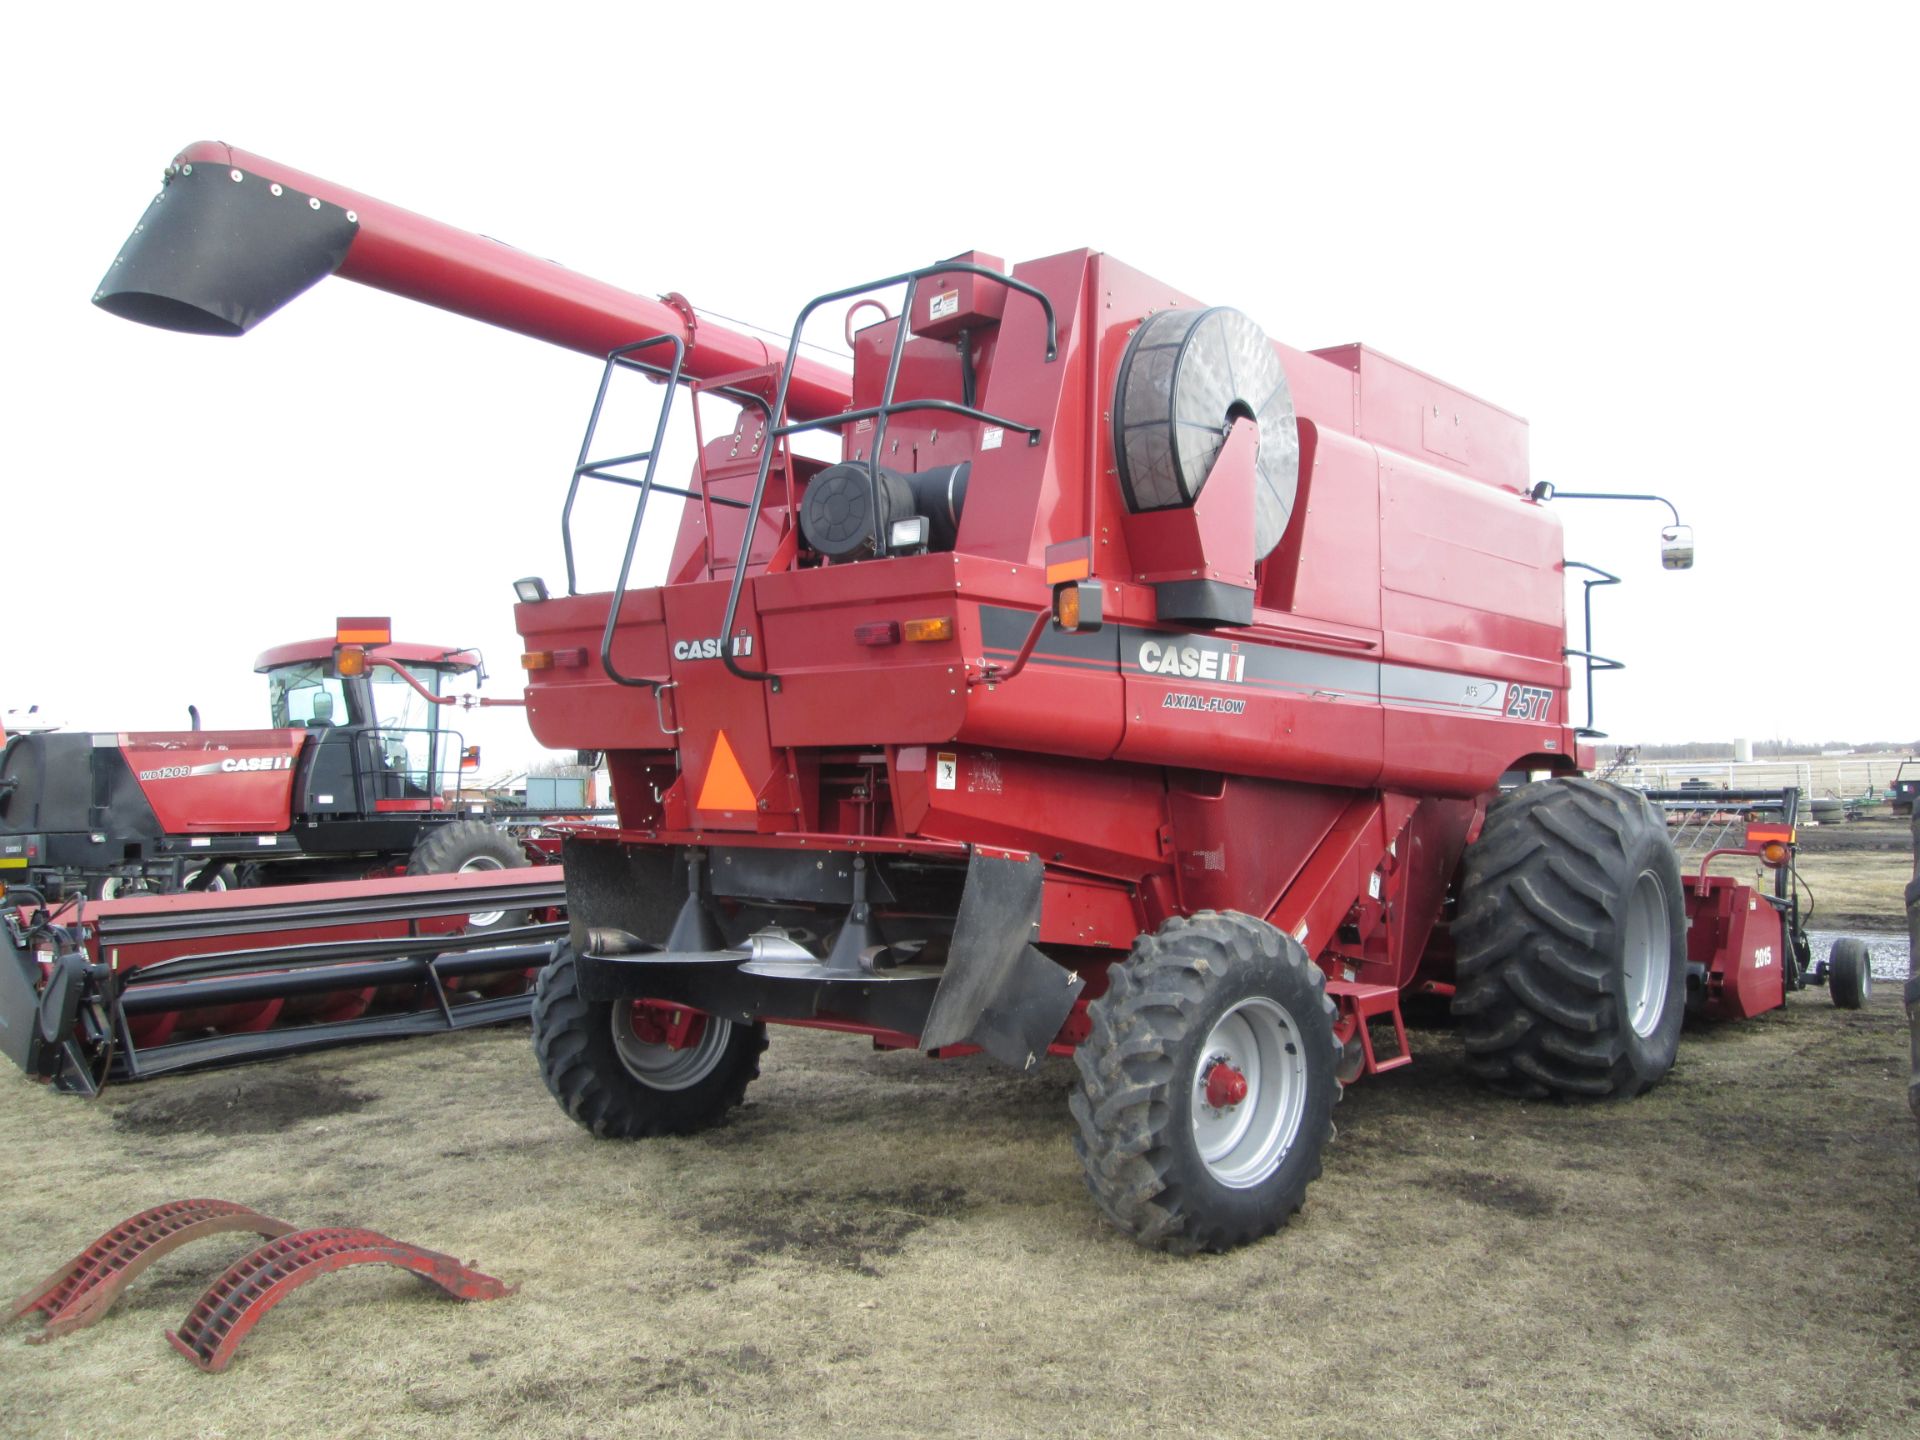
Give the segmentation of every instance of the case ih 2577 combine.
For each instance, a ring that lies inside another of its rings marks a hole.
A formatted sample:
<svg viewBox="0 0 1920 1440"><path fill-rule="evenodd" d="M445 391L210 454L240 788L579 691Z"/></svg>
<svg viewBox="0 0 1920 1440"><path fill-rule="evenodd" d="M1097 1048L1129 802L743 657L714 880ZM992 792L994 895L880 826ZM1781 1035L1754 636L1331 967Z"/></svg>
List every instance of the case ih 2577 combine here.
<svg viewBox="0 0 1920 1440"><path fill-rule="evenodd" d="M978 253L808 301L784 354L697 316L678 296L649 302L226 146L185 151L95 298L115 314L179 329L236 335L330 272L610 358L608 375L639 371L704 418L692 473L656 481L655 450L596 461L592 426L574 479L625 478L641 510L661 492L685 498L664 585L579 594L569 536L567 593L521 582L530 723L545 744L608 751L620 826L572 836L564 853L572 944L540 980L534 1038L546 1080L568 1113L603 1137L693 1131L721 1120L756 1075L767 1021L851 1031L946 1056L978 1049L1025 1069L1050 1052L1076 1057L1075 1139L1099 1207L1139 1241L1178 1250L1231 1247L1284 1224L1319 1171L1342 1083L1408 1062L1400 999L1412 990L1451 996L1475 1071L1498 1088L1534 1096L1632 1096L1669 1072L1686 1011L1743 1016L1778 1004L1799 970L1793 906L1722 875L1681 872L1661 812L1644 797L1581 777L1566 648L1560 525L1531 490L1524 421L1359 345L1307 353L1270 341L1252 320L1086 250L1003 267ZM893 288L903 311L857 332L852 378L797 357L800 330L818 309ZM1733 842L1741 857L1789 861L1790 828ZM838 463L803 458L791 443L803 429L838 437Z"/></svg>

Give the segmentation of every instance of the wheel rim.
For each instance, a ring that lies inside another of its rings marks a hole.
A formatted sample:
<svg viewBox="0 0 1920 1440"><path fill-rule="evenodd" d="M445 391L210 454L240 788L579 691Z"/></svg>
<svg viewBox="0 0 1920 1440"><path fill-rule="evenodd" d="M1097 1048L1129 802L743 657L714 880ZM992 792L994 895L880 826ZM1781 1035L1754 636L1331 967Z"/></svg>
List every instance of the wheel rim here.
<svg viewBox="0 0 1920 1440"><path fill-rule="evenodd" d="M457 873L496 871L505 868L497 857L481 855L473 857L461 865ZM482 928L498 924L505 914L504 909L471 913L468 917L469 927Z"/></svg>
<svg viewBox="0 0 1920 1440"><path fill-rule="evenodd" d="M732 1023L703 1015L698 1036L683 1049L641 1039L634 1029L635 1002L613 1005L611 1025L614 1044L622 1064L632 1077L653 1089L673 1091L688 1089L706 1078L719 1066L731 1035Z"/></svg>
<svg viewBox="0 0 1920 1440"><path fill-rule="evenodd" d="M1665 890L1656 874L1650 870L1638 875L1628 902L1622 964L1624 997L1631 1029L1642 1039L1650 1037L1659 1027L1665 1009L1672 970L1671 939Z"/></svg>
<svg viewBox="0 0 1920 1440"><path fill-rule="evenodd" d="M1208 1033L1191 1080L1190 1113L1193 1136L1199 1156L1212 1178L1228 1188L1245 1189L1260 1185L1277 1170L1298 1135L1304 1114L1307 1090L1306 1054L1300 1031L1285 1008L1267 997L1250 997L1227 1011ZM1240 1093L1243 1097L1226 1104L1213 1103L1225 1093ZM1223 1087L1222 1075L1237 1083Z"/></svg>

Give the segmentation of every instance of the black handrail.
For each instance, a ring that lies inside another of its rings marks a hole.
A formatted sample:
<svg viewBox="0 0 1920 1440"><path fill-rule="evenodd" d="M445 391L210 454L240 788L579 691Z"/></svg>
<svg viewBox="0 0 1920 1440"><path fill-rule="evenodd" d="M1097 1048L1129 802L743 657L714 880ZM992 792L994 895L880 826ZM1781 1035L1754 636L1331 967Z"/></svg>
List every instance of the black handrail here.
<svg viewBox="0 0 1920 1440"><path fill-rule="evenodd" d="M1605 733L1594 728L1594 691L1593 680L1596 673L1625 669L1625 662L1594 653L1592 649L1592 592L1595 588L1622 583L1621 578L1588 563L1568 560L1564 562L1564 568L1585 570L1600 578L1583 580L1584 648L1563 647L1563 657L1578 657L1585 661L1587 697L1587 723L1575 733L1584 738L1606 738Z"/></svg>
<svg viewBox="0 0 1920 1440"><path fill-rule="evenodd" d="M772 408L763 396L732 386L701 387L682 373L686 346L676 335L665 334L610 351L563 508L562 525L569 594L579 594L571 536L571 514L581 478L592 478L641 490L602 639L600 661L609 678L622 685L650 688L656 697L670 682L663 679L623 676L612 663L611 650L648 501L653 493L665 493L737 509L747 509L745 502L710 495L703 480L700 492L656 483L655 475L673 399L683 385L722 397L742 406L757 406L772 425ZM667 386L650 450L596 460L587 458L616 366L648 375ZM673 345L672 365L664 367L632 359L633 353L658 344ZM608 467L645 462L646 468L641 478L610 473Z"/></svg>
<svg viewBox="0 0 1920 1440"><path fill-rule="evenodd" d="M602 637L600 660L606 675L620 685L651 688L657 695L661 682L650 678L621 675L613 663L611 651L634 556L645 515L673 401L678 392L687 345L677 334L667 333L610 351L563 508L563 538L570 594L578 594L570 525L572 510L582 475L632 485L634 479L603 474L608 466L645 462L645 469L637 484L640 491ZM657 374L657 368L631 360L632 354L662 344L672 345L672 361L665 378L667 390L659 409L652 444L646 451L599 461L589 461L589 452L616 366Z"/></svg>
<svg viewBox="0 0 1920 1440"><path fill-rule="evenodd" d="M738 563L735 567L721 629L721 657L728 670L740 679L770 681L776 678L771 671L744 668L732 652L731 638L745 575L748 549L755 534L774 452L780 440L802 431L842 426L864 418L876 418L875 436L869 457L870 513L876 530L876 549L884 547L885 538L878 534L878 460L889 416L919 410L938 410L1027 434L1030 446L1038 443L1041 429L942 399L895 402L894 395L918 281L935 275L965 273L981 276L1034 299L1042 307L1047 329L1046 360L1050 364L1058 355L1058 329L1053 304L1046 294L1033 285L971 262L947 261L815 297L799 313L781 369L767 442L755 480ZM804 328L810 317L823 306L905 283L906 297L899 316L880 405L787 424L776 423L786 414L787 397Z"/></svg>

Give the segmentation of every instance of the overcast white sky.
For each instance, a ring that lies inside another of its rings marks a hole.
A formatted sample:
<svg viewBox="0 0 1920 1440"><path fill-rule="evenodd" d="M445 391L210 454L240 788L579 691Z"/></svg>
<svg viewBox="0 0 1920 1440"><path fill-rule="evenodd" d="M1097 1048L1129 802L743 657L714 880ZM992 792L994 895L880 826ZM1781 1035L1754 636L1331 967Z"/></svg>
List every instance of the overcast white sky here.
<svg viewBox="0 0 1920 1440"><path fill-rule="evenodd" d="M593 361L330 279L240 341L175 336L111 319L88 299L177 148L216 138L649 294L677 288L705 308L784 329L809 295L976 247L1016 260L1089 244L1256 321L1304 349L1360 339L1531 419L1534 475L1569 489L1658 490L1698 535L1693 572L1658 569L1658 508L1566 504L1568 551L1627 577L1601 598L1599 646L1632 666L1602 681L1599 721L1619 739L1913 738L1920 734L1911 583L1920 519L1910 417L1916 392L1915 11L1905 7L1248 7L1190 5L875 7L704 5L382 8L377 15L284 7L29 7L11 20L0 106L15 157L1 248L10 282L4 451L7 646L0 661L0 709L36 702L84 728L181 727L190 700L217 726L264 722L255 652L353 613L391 614L402 637L483 646L502 694L518 686L510 580L562 574L557 514L598 369ZM494 771L534 750L515 711L465 721Z"/></svg>

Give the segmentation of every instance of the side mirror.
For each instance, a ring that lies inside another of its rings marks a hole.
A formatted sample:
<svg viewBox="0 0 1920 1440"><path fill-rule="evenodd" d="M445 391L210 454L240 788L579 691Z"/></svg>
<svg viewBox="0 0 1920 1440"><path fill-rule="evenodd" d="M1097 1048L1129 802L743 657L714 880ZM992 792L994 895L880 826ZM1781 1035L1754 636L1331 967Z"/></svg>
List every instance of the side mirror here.
<svg viewBox="0 0 1920 1440"><path fill-rule="evenodd" d="M1691 526L1674 525L1663 528L1661 532L1661 558L1663 567L1672 570L1682 570L1691 568L1694 562L1694 541Z"/></svg>

